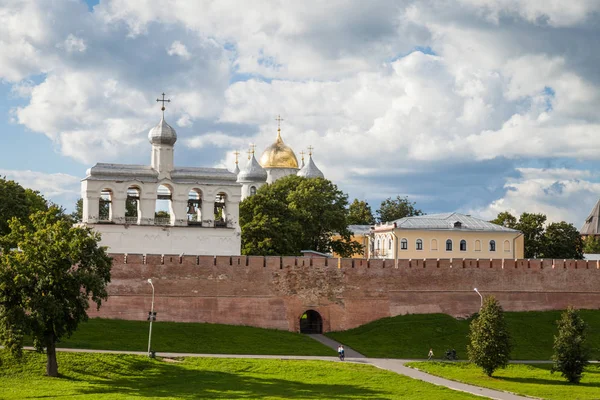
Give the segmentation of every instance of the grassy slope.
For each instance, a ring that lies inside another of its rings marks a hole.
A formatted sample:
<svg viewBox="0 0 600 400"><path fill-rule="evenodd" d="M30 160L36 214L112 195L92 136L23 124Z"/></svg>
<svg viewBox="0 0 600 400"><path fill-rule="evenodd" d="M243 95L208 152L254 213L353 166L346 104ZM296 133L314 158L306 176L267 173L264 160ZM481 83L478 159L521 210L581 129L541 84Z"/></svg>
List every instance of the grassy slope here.
<svg viewBox="0 0 600 400"><path fill-rule="evenodd" d="M58 353L58 359L61 378L50 378L43 376L45 359L43 355L27 352L24 364L20 365L0 354L0 399L18 399L36 397L57 397L105 399L139 398L186 399L341 399L477 399L472 396L415 380L367 365L318 361L188 358L176 363L129 355Z"/></svg>
<svg viewBox="0 0 600 400"><path fill-rule="evenodd" d="M546 399L595 399L600 398L600 365L590 365L587 369L580 384L576 385L570 384L558 373L550 374L550 365L537 364L533 365L510 365L505 369L500 369L495 372L493 377L488 377L476 366L466 363L435 363L421 362L408 364L408 365L442 377L475 385Z"/></svg>
<svg viewBox="0 0 600 400"><path fill-rule="evenodd" d="M433 348L436 359L442 357L445 349L456 348L459 358L466 359L467 336L469 328L470 320L457 320L445 314L424 314L422 315L408 315L382 319L348 331L327 333L328 336L345 344L367 356L374 357L407 358L426 358L429 348ZM506 312L505 316L512 335L514 346L511 358L525 360L548 360L552 354L553 337L556 332L555 321L560 317L560 311L550 311L546 312ZM592 350L592 357L596 359L600 358L600 310L581 310L582 318L589 324L588 342Z"/></svg>
<svg viewBox="0 0 600 400"><path fill-rule="evenodd" d="M250 327L213 324L191 323L157 322L153 324L152 349L158 352L174 352L220 354L260 354L283 355L315 355L336 356L334 351L303 335L285 331ZM71 338L65 338L58 347L71 348L147 351L149 322L100 319L91 319L87 322L82 324Z"/></svg>

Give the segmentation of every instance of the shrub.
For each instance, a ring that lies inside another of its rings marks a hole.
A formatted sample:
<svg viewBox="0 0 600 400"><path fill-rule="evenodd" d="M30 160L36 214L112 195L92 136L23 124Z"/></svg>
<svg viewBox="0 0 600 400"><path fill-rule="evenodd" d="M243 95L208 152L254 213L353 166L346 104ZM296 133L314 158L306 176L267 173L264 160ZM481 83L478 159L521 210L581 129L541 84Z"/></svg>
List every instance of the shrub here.
<svg viewBox="0 0 600 400"><path fill-rule="evenodd" d="M588 363L589 354L589 350L586 345L586 333L587 325L581 318L577 310L570 306L566 311L562 313L561 318L557 321L558 329L558 335L554 337L554 354L552 358L554 362L552 369L552 373L557 371L571 383L579 383L581 379L584 368Z"/></svg>

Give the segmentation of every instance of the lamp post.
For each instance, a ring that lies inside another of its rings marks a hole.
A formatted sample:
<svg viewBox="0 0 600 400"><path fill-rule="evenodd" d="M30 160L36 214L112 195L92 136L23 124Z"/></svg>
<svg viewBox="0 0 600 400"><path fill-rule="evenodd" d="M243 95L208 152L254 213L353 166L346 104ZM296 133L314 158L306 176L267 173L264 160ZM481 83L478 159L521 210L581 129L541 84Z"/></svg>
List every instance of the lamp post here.
<svg viewBox="0 0 600 400"><path fill-rule="evenodd" d="M149 314L148 319L150 323L149 329L148 350L148 356L152 358L151 347L152 323L155 318L154 309L154 286L151 279L150 278L146 281L152 286L152 295L151 310Z"/></svg>
<svg viewBox="0 0 600 400"><path fill-rule="evenodd" d="M480 309L482 308L483 304L483 298L481 294L476 287L475 289L474 287L474 291L480 296L481 300L480 305Z"/></svg>

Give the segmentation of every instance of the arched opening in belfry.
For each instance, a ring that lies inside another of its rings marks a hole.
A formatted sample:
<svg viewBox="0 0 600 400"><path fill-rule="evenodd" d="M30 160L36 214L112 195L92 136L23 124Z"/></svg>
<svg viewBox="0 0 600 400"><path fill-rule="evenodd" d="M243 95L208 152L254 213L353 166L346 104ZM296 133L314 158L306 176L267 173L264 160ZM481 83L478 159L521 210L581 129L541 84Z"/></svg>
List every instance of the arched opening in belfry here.
<svg viewBox="0 0 600 400"><path fill-rule="evenodd" d="M157 189L157 198L155 206L155 210L154 221L155 225L171 225L172 215L173 217L172 193L172 189L166 185L159 185Z"/></svg>
<svg viewBox="0 0 600 400"><path fill-rule="evenodd" d="M125 215L126 223L131 224L138 224L141 216L140 205L140 198L141 190L136 186L130 186L127 190L127 194L125 207L126 207Z"/></svg>
<svg viewBox="0 0 600 400"><path fill-rule="evenodd" d="M101 222L108 222L112 221L112 215L113 211L112 206L113 194L111 189L102 189L99 200L99 216L98 220Z"/></svg>
<svg viewBox="0 0 600 400"><path fill-rule="evenodd" d="M214 206L214 215L215 227L227 227L227 212L226 208L227 194L221 192L216 195Z"/></svg>
<svg viewBox="0 0 600 400"><path fill-rule="evenodd" d="M313 310L308 310L300 317L300 333L307 334L321 334L323 331L323 323L321 315L317 311Z"/></svg>
<svg viewBox="0 0 600 400"><path fill-rule="evenodd" d="M188 194L187 217L188 225L202 225L202 193L200 189L191 189Z"/></svg>

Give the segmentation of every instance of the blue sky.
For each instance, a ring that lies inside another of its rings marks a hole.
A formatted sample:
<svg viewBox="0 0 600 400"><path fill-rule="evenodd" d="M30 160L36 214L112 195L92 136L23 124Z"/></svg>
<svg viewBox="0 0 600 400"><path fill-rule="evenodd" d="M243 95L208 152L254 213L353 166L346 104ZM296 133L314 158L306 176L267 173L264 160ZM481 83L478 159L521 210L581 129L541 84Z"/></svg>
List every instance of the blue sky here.
<svg viewBox="0 0 600 400"><path fill-rule="evenodd" d="M457 211L492 219L500 211L546 213L550 220L565 220L579 226L600 196L598 168L600 86L600 3L584 2L490 0L424 1L323 2L309 1L286 5L261 0L241 4L233 1L135 1L118 0L43 2L12 0L0 9L0 173L43 192L47 197L71 209L78 196L80 180L95 162L149 163L148 131L161 117L155 98L163 91L171 98L165 118L177 131L176 164L183 166L215 166L233 168L233 150L246 151L251 141L259 153L276 138L275 115L283 115L282 137L298 153L311 145L315 147L314 162L351 198L367 199L375 210L383 198L405 194L427 213Z"/></svg>

